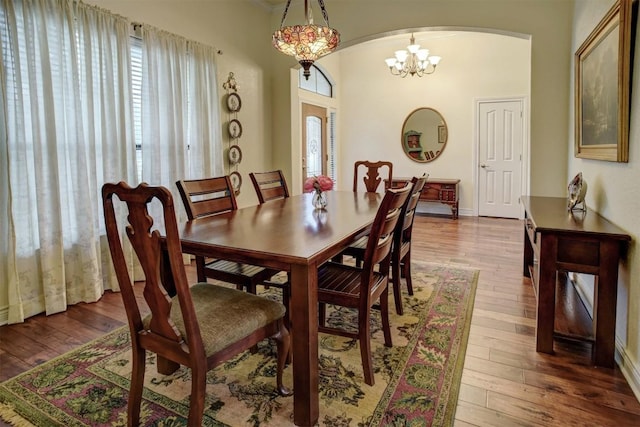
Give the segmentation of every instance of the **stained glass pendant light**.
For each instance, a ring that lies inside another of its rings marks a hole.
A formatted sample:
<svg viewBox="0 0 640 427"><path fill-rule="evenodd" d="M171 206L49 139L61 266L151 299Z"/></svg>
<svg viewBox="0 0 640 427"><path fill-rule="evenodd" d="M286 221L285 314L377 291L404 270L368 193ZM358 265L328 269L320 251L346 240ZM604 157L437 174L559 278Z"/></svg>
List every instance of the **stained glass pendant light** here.
<svg viewBox="0 0 640 427"><path fill-rule="evenodd" d="M325 22L325 26L314 25L313 21L312 10L307 0L304 1L305 9L305 25L300 25L284 26L284 24L291 1L292 0L288 0L284 12L279 29L273 33L272 40L273 46L282 53L292 56L300 63L304 70L304 75L307 81L310 75L309 70L314 61L336 49L339 43L339 34L337 30L329 27L328 17L323 0L318 0L319 5Z"/></svg>

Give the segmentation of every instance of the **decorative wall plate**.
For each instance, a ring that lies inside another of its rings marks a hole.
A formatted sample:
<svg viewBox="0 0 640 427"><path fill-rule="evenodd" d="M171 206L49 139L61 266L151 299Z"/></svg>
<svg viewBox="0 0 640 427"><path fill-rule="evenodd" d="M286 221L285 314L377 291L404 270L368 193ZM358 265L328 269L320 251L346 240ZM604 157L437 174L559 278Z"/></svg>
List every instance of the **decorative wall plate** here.
<svg viewBox="0 0 640 427"><path fill-rule="evenodd" d="M240 122L236 119L233 119L229 122L228 127L228 131L231 138L239 138L242 134L242 126Z"/></svg>
<svg viewBox="0 0 640 427"><path fill-rule="evenodd" d="M233 165L240 163L242 159L242 152L239 146L237 145L232 145L229 149L228 156L229 162Z"/></svg>
<svg viewBox="0 0 640 427"><path fill-rule="evenodd" d="M238 112L241 108L241 100L240 96L236 93L235 92L233 93L229 93L227 97L227 106L229 111L232 112Z"/></svg>
<svg viewBox="0 0 640 427"><path fill-rule="evenodd" d="M238 171L233 171L229 176L230 179L236 195L240 194L240 188L242 184L242 178Z"/></svg>

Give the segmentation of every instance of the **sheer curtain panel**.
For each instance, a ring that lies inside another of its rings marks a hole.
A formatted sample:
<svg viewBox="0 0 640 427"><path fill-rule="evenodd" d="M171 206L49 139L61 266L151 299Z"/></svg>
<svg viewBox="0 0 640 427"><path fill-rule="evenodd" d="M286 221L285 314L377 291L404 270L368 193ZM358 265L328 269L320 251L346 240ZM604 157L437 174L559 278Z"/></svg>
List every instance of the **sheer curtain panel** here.
<svg viewBox="0 0 640 427"><path fill-rule="evenodd" d="M155 185L162 185L170 189L176 199L180 199L175 182L179 179L192 179L223 175L222 142L215 67L215 49L148 26L142 26L142 91L145 95L142 100L142 180ZM183 208L179 208L182 220L187 219Z"/></svg>
<svg viewBox="0 0 640 427"><path fill-rule="evenodd" d="M1 232L0 289L8 298L8 322L13 323L43 311L49 314L64 311L69 304L97 301L104 291L117 283L111 277L111 263L105 243L100 190L104 181L135 180L135 150L132 121L130 83L129 21L97 8L70 0L2 0L0 14L2 99L0 171Z"/></svg>

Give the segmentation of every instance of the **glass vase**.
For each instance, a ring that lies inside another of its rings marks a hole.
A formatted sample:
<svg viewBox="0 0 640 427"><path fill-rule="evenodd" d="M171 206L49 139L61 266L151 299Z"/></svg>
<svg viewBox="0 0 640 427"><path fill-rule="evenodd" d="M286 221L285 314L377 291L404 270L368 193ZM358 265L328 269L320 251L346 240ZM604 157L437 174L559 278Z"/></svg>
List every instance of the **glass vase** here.
<svg viewBox="0 0 640 427"><path fill-rule="evenodd" d="M312 201L312 205L313 205L315 209L322 209L326 208L327 204L326 192L314 192L313 194Z"/></svg>

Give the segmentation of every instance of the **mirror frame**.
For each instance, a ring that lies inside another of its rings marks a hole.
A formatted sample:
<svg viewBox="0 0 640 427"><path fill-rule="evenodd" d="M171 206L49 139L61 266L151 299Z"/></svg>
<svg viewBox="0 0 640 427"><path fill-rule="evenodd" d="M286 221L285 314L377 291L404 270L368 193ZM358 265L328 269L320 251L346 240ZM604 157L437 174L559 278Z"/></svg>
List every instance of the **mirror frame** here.
<svg viewBox="0 0 640 427"><path fill-rule="evenodd" d="M448 138L448 128L445 119L439 111L429 107L421 107L412 111L404 120L401 131L401 144L404 154L413 161L421 163L428 163L438 158L445 149ZM412 125L412 129L407 128L407 123L417 120L415 115L421 112L432 114L438 115L435 121L439 121L435 128L429 128ZM432 137L432 142L425 147L424 141L420 141L420 137L428 132ZM429 149L430 147L439 148L438 150ZM407 138L413 137L411 143Z"/></svg>

